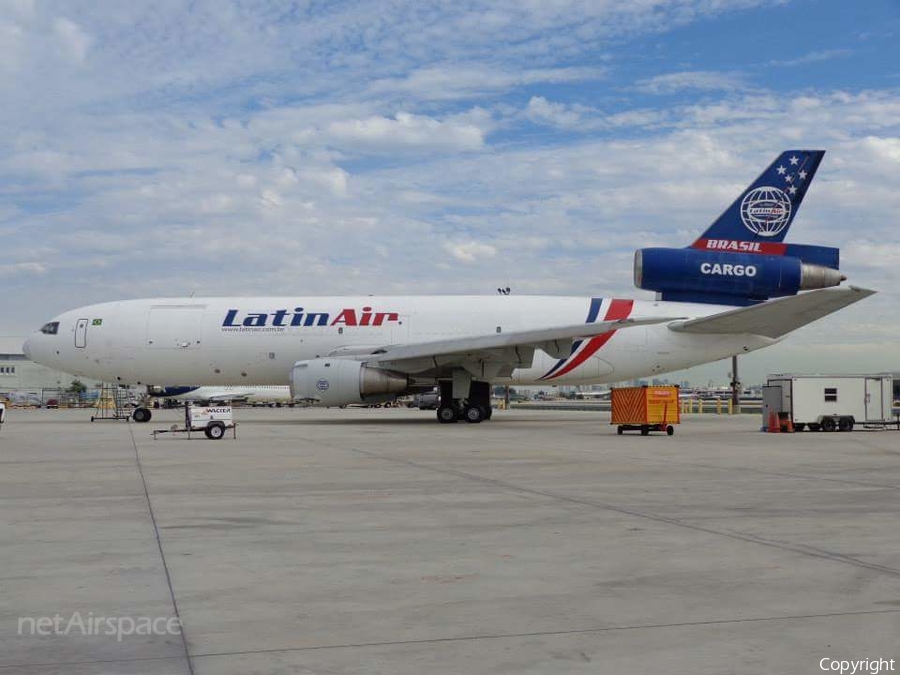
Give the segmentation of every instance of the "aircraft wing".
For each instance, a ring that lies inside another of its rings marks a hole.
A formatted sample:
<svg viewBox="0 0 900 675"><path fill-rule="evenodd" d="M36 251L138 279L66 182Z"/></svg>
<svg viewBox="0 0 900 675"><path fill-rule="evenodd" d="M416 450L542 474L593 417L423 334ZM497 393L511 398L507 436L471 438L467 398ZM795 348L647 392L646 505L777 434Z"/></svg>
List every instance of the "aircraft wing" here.
<svg viewBox="0 0 900 675"><path fill-rule="evenodd" d="M746 333L778 339L790 332L874 294L873 290L850 286L845 288L830 288L812 291L798 295L780 298L756 305L736 309L705 317L672 323L669 327L672 331L700 334L729 334Z"/></svg>
<svg viewBox="0 0 900 675"><path fill-rule="evenodd" d="M496 365L501 373L518 367L530 367L535 349L540 349L557 358L563 358L571 353L574 340L593 337L612 331L640 326L669 322L683 317L651 317L647 318L630 318L523 331L474 336L427 342L388 346L374 352L366 360L392 369L413 373L439 370L444 367L490 362Z"/></svg>

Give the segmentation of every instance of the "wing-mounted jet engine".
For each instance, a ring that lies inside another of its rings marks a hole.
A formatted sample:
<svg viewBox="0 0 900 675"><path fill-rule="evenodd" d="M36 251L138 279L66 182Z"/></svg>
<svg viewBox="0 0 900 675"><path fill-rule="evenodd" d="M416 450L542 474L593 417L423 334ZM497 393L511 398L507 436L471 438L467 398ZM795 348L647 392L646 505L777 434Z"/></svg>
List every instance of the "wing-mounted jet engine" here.
<svg viewBox="0 0 900 675"><path fill-rule="evenodd" d="M375 403L390 399L405 392L410 386L410 377L403 373L372 367L360 361L344 358L319 358L296 362L290 374L290 383L292 398L303 400L319 406L341 406L356 403Z"/></svg>

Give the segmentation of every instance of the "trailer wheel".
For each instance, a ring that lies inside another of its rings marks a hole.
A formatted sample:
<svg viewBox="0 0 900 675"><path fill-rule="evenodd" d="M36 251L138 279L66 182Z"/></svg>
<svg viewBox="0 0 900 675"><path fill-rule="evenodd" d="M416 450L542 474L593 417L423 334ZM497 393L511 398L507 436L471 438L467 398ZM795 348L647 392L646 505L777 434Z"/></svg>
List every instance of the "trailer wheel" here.
<svg viewBox="0 0 900 675"><path fill-rule="evenodd" d="M206 427L205 433L208 438L212 440L218 440L223 437L225 432L225 428L223 424L219 423L214 423Z"/></svg>
<svg viewBox="0 0 900 675"><path fill-rule="evenodd" d="M624 431L623 426L619 425L617 428L617 433L618 435L622 435Z"/></svg>
<svg viewBox="0 0 900 675"><path fill-rule="evenodd" d="M851 418L846 417L841 417L838 422L838 431L844 432L851 431L853 426Z"/></svg>
<svg viewBox="0 0 900 675"><path fill-rule="evenodd" d="M799 423L794 425L794 428L796 432L800 432L804 430L807 426L803 423Z"/></svg>
<svg viewBox="0 0 900 675"><path fill-rule="evenodd" d="M666 432L668 436L672 436L674 433L674 428L671 424L666 427Z"/></svg>
<svg viewBox="0 0 900 675"><path fill-rule="evenodd" d="M810 431L814 432L818 432L821 428L819 424L815 423L810 423L808 426Z"/></svg>
<svg viewBox="0 0 900 675"><path fill-rule="evenodd" d="M826 432L833 432L836 428L836 424L834 418L827 417L829 418L824 418L821 422L821 429Z"/></svg>
<svg viewBox="0 0 900 675"><path fill-rule="evenodd" d="M649 426L646 425L642 425L640 431L642 436L648 436L650 432Z"/></svg>

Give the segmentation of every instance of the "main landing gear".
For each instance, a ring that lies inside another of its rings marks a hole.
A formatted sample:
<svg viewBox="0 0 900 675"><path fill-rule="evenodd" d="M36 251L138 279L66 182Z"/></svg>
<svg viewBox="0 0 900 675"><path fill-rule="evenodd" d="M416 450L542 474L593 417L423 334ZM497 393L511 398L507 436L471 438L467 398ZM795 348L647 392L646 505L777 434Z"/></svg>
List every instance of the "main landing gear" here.
<svg viewBox="0 0 900 675"><path fill-rule="evenodd" d="M437 420L442 423L454 423L461 420L471 423L478 423L492 418L492 407L490 401L490 382L470 381L467 398L453 398L453 381L440 381L440 404L437 410Z"/></svg>

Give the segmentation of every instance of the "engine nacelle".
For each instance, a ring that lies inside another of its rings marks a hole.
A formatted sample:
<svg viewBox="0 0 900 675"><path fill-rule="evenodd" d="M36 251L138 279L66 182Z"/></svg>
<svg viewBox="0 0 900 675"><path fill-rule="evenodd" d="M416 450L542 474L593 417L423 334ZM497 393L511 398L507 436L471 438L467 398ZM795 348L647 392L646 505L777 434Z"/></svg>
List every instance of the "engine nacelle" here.
<svg viewBox="0 0 900 675"><path fill-rule="evenodd" d="M371 367L360 361L342 358L321 358L296 362L291 372L290 379L291 393L294 398L309 401L314 405L325 406L340 406L349 404L383 400L404 392L409 386L409 378L405 374Z"/></svg>
<svg viewBox="0 0 900 675"><path fill-rule="evenodd" d="M724 304L750 304L774 297L793 295L800 291L839 285L845 278L838 270L814 264L807 264L798 257L712 251L693 249L646 248L636 251L634 265L634 282L637 287L659 292L664 300L673 300L707 302L720 302Z"/></svg>

